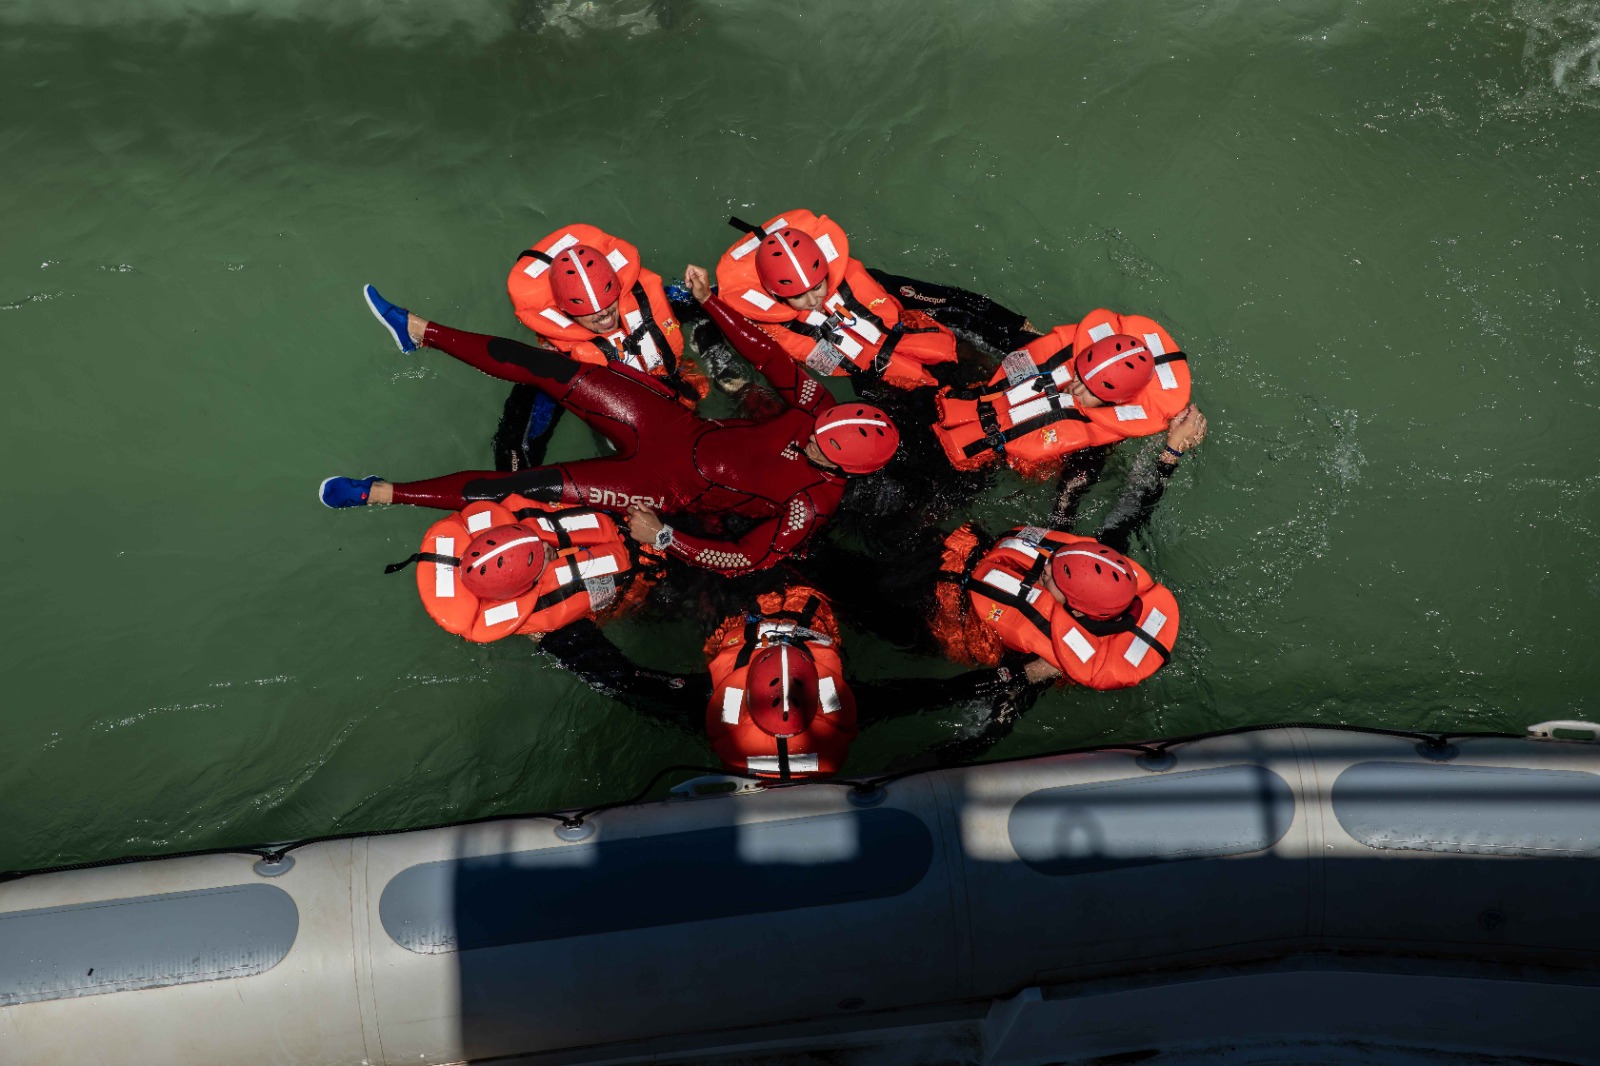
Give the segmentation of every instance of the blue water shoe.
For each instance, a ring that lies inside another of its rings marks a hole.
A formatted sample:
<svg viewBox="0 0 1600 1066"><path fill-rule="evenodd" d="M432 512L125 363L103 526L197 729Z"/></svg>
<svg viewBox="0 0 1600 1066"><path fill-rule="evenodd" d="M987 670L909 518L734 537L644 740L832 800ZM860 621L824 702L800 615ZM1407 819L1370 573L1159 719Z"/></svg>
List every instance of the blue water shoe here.
<svg viewBox="0 0 1600 1066"><path fill-rule="evenodd" d="M418 346L410 337L408 327L409 311L385 300L374 287L369 284L363 287L363 299L373 314L391 335L401 352L411 352L416 350Z"/></svg>
<svg viewBox="0 0 1600 1066"><path fill-rule="evenodd" d="M360 479L338 476L327 478L321 484L319 490L319 499L325 506L335 509L366 505L372 484L381 478L375 475Z"/></svg>

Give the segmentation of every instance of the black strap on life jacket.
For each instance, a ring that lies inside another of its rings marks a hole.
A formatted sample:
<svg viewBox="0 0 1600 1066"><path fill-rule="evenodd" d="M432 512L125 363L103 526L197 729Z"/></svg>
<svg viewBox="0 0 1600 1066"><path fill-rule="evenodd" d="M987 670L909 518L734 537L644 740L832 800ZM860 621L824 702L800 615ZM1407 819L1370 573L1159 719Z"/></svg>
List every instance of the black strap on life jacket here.
<svg viewBox="0 0 1600 1066"><path fill-rule="evenodd" d="M516 262L520 262L524 258L533 258L544 263L548 266L553 265L553 259L545 253L532 248L521 251L518 256Z"/></svg>
<svg viewBox="0 0 1600 1066"><path fill-rule="evenodd" d="M1176 351L1157 356L1154 360L1154 365L1159 365L1171 363L1177 361L1187 361L1186 353L1180 351Z"/></svg>
<svg viewBox="0 0 1600 1066"><path fill-rule="evenodd" d="M570 533L562 526L560 519L590 514L601 515L604 513L593 508L579 507L567 508L552 512L532 507L526 507L513 512L513 516L520 521L531 519L547 519L553 528L558 549L566 549L574 546Z"/></svg>
<svg viewBox="0 0 1600 1066"><path fill-rule="evenodd" d="M986 382L980 384L959 388L950 389L948 395L953 398L965 400L977 400L1006 391L1016 386L1009 383L1003 384ZM1074 346L1069 343L1036 366L1035 371L1026 381L1051 374L1074 357Z"/></svg>
<svg viewBox="0 0 1600 1066"><path fill-rule="evenodd" d="M867 319L882 333L891 333L891 328L855 296L847 280L841 280L837 291L845 305L855 316ZM921 329L905 329L904 332L937 332L933 329L923 328Z"/></svg>
<svg viewBox="0 0 1600 1066"><path fill-rule="evenodd" d="M587 586L581 578L581 573L576 556L568 556L559 563L568 569L568 579L535 601L532 611L535 614L553 607L578 594L587 591Z"/></svg>
<svg viewBox="0 0 1600 1066"><path fill-rule="evenodd" d="M1083 411L1062 401L1059 393L1049 393L1047 411L1002 430L992 401L981 399L977 403L979 423L986 435L963 448L963 454L970 458L992 449L1003 454L1006 445L1039 429L1063 421L1090 421Z"/></svg>
<svg viewBox="0 0 1600 1066"><path fill-rule="evenodd" d="M776 742L779 773L779 779L783 781L791 780L791 776L787 737L776 737Z"/></svg>
<svg viewBox="0 0 1600 1066"><path fill-rule="evenodd" d="M441 565L459 566L461 561L459 557L455 557L429 552L419 552L402 561L389 564L384 568L384 574L391 574L396 573L415 563L429 562Z"/></svg>
<svg viewBox="0 0 1600 1066"><path fill-rule="evenodd" d="M728 224L737 230L745 233L763 238L768 235L764 227L747 222L737 217L729 217Z"/></svg>
<svg viewBox="0 0 1600 1066"><path fill-rule="evenodd" d="M968 586L979 594L1000 604L1015 609L1049 641L1052 637L1051 627L1047 619L1030 603L1022 596L990 585L981 579L974 579L973 585ZM1025 580L1024 584L1032 583Z"/></svg>
<svg viewBox="0 0 1600 1066"><path fill-rule="evenodd" d="M537 614L560 604L580 593L588 590L582 581L575 581L570 583L562 584L539 598L534 603L531 614Z"/></svg>
<svg viewBox="0 0 1600 1066"><path fill-rule="evenodd" d="M760 626L763 622L782 621L793 621L798 628L810 630L822 601L820 597L814 594L809 596L799 612L778 610L766 615L746 612L742 644L734 663L735 668L747 666L756 649Z"/></svg>
<svg viewBox="0 0 1600 1066"><path fill-rule="evenodd" d="M1126 633L1131 634L1155 650L1161 658L1163 666L1170 661L1170 649L1163 645L1154 637L1142 629L1136 620L1143 612L1142 600L1137 596L1126 612L1116 618L1101 620L1089 619L1074 615L1075 621L1083 628L1097 637L1108 637Z"/></svg>
<svg viewBox="0 0 1600 1066"><path fill-rule="evenodd" d="M666 377L676 382L678 370L677 358L667 339L665 332L657 322L646 291L637 280L630 291L637 304L641 317L641 323L627 334L618 345L613 345L609 340L596 336L592 341L610 361L622 361L624 354L638 357L643 364L642 341L647 335L653 339L662 360Z"/></svg>
<svg viewBox="0 0 1600 1066"><path fill-rule="evenodd" d="M869 320L878 330L882 339L868 366L862 367L847 357L842 359L839 365L849 376L879 378L886 371L901 340L905 335L922 333L939 332L936 327L911 328L901 325L889 326L856 297L847 281L841 281L837 291L846 307L855 318ZM792 320L782 323L785 329L813 340L824 340L836 346L843 339L840 322L831 312L827 321L819 326Z"/></svg>

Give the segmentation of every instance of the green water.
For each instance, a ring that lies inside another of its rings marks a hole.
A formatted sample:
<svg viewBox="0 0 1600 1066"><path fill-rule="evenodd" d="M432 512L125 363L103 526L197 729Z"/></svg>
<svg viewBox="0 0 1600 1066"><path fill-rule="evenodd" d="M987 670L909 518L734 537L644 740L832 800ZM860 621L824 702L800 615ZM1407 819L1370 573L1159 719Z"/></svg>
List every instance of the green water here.
<svg viewBox="0 0 1600 1066"><path fill-rule="evenodd" d="M1600 7L1588 2L945 2L417 3L0 1L0 340L8 368L1 428L8 555L0 633L0 869L455 819L622 796L661 764L708 760L700 741L639 720L511 641L480 648L446 636L423 615L409 577L384 579L381 565L412 552L431 515L408 508L332 513L315 504L317 481L332 473L419 477L483 465L504 386L436 355L398 356L356 299L363 281L448 323L515 333L502 282L515 252L561 223L586 220L630 238L663 274L713 260L734 236L722 220L807 206L840 219L866 263L983 290L1049 324L1102 305L1158 317L1188 349L1212 436L1175 479L1141 554L1180 597L1185 623L1173 666L1130 693L1051 692L995 755L1276 720L1490 730L1596 713L1597 556L1600 347L1594 339L1600 223ZM976 721L957 709L868 731L849 768L865 772ZM650 662L692 669L702 632L626 623L615 636ZM852 670L871 677L916 667L905 656L852 637ZM982 511L994 523L1038 517L1046 500L1037 489ZM552 456L579 456L593 445L569 423Z"/></svg>

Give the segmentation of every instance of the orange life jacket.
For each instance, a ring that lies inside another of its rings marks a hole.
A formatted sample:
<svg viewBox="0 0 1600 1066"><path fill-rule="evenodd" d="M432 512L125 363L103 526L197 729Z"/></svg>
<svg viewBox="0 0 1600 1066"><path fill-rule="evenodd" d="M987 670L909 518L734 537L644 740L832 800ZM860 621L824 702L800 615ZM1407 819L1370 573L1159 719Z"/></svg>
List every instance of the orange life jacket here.
<svg viewBox="0 0 1600 1066"><path fill-rule="evenodd" d="M575 224L554 231L520 254L506 283L518 319L551 346L579 361L600 364L613 360L660 377L680 375L690 380L703 398L704 378L680 363L684 347L683 333L665 294L660 276L642 266L636 247L591 225ZM593 247L604 256L616 272L621 287L619 329L603 337L579 325L555 306L548 272L551 258L579 243Z"/></svg>
<svg viewBox="0 0 1600 1066"><path fill-rule="evenodd" d="M1041 583L1054 552L1066 546L1098 544L1093 539L1028 526L1010 530L976 561L964 583L973 616L982 619L1009 650L1040 656L1061 670L1066 679L1097 690L1131 687L1148 678L1167 661L1179 627L1179 610L1173 595L1132 559L1138 595L1127 613L1120 618L1103 621L1080 619L1053 598Z"/></svg>
<svg viewBox="0 0 1600 1066"><path fill-rule="evenodd" d="M713 749L726 767L767 777L780 777L779 740L754 725L746 709L745 692L749 660L759 648L782 642L806 646L817 668L820 708L805 733L782 740L791 778L836 774L843 765L857 730L855 700L843 676L836 623L829 601L813 588L795 585L784 592L759 596L757 612L727 617L705 645L714 692L707 708L707 731Z"/></svg>
<svg viewBox="0 0 1600 1066"><path fill-rule="evenodd" d="M479 501L434 523L424 536L420 551L404 562L391 565L391 573L415 561L417 587L427 612L443 628L470 641L486 643L514 634L540 634L553 631L583 618L616 617L638 603L659 575L659 557L636 551L607 514L583 508L562 508L512 494L500 503ZM556 551L532 590L512 599L498 602L481 601L464 587L457 573L460 555L475 535L493 526L521 523Z"/></svg>
<svg viewBox="0 0 1600 1066"><path fill-rule="evenodd" d="M1080 449L1158 433L1189 403L1191 387L1187 358L1164 328L1149 318L1095 309L1078 324L1060 326L1007 357L988 385L965 389L942 389L937 398L939 422L933 427L952 464L959 470L976 470L1002 455L1017 473L1031 477L1050 477L1064 455ZM1079 409L1068 391L1077 340L1090 344L1118 332L1142 339L1155 357L1155 376L1129 403Z"/></svg>
<svg viewBox="0 0 1600 1066"><path fill-rule="evenodd" d="M715 269L719 296L774 338L794 359L821 375L880 378L892 385L907 389L937 384L926 366L956 360L955 336L921 311L908 310L871 277L860 262L850 257L848 239L841 227L829 218L799 208L777 216L758 229L732 219L734 226L751 232L724 252ZM765 290L758 277L753 253L765 234L786 225L805 232L817 242L827 261L827 296L821 309L803 314Z"/></svg>
<svg viewBox="0 0 1600 1066"><path fill-rule="evenodd" d="M1005 649L997 633L972 609L965 589L967 580L980 557L992 546L993 540L970 523L965 523L946 537L935 590L934 613L929 625L936 642L945 656L955 662L988 667L997 666Z"/></svg>

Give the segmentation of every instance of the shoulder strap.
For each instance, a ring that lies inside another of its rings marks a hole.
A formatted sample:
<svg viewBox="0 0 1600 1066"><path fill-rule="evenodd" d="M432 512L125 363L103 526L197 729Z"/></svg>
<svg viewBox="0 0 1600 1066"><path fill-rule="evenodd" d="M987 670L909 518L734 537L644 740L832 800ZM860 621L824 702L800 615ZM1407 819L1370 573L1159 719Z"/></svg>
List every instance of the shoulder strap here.
<svg viewBox="0 0 1600 1066"><path fill-rule="evenodd" d="M882 319L867 308L854 294L847 280L841 280L837 290L846 306L855 315L865 318L876 326L880 332L889 333L891 328ZM907 330L907 332L929 332L933 330L921 329L923 330Z"/></svg>
<svg viewBox="0 0 1600 1066"><path fill-rule="evenodd" d="M566 549L573 546L571 535L561 524L560 518L590 514L610 518L605 513L594 508L580 507L565 508L553 512L531 507L526 507L513 512L513 516L520 521L531 518L548 520L553 530L558 549Z"/></svg>
<svg viewBox="0 0 1600 1066"><path fill-rule="evenodd" d="M1004 606L1012 607L1049 640L1053 638L1049 622L1036 608L1023 597L988 584L979 578L969 583L968 588Z"/></svg>
<svg viewBox="0 0 1600 1066"><path fill-rule="evenodd" d="M1005 445L1043 427L1063 421L1089 421L1088 416L1078 408L1061 402L1059 392L1047 395L1048 405L1046 411L1004 430L1000 426L993 402L987 399L980 399L977 404L980 427L985 431L985 436L964 447L963 452L969 458L991 449L1004 453Z"/></svg>
<svg viewBox="0 0 1600 1066"><path fill-rule="evenodd" d="M761 616L746 611L744 629L741 646L736 656L734 665L735 669L747 666L755 650Z"/></svg>
<svg viewBox="0 0 1600 1066"><path fill-rule="evenodd" d="M569 575L568 579L554 589L536 599L531 613L537 613L555 606L581 592L587 592L587 587L582 580L576 557L569 556L562 560L558 561L558 565L567 566Z"/></svg>
<svg viewBox="0 0 1600 1066"><path fill-rule="evenodd" d="M429 552L417 552L406 559L386 566L384 570L384 574L392 574L398 572L415 563L429 562L442 565L459 566L461 561L459 557L448 556Z"/></svg>
<svg viewBox="0 0 1600 1066"><path fill-rule="evenodd" d="M1076 620L1082 627L1097 636L1109 636L1124 633L1131 634L1155 650L1162 660L1162 665L1166 665L1171 659L1170 649L1140 627L1136 620L1137 613L1141 608L1141 601L1136 599L1135 604L1128 612L1117 618L1101 621L1080 618Z"/></svg>
<svg viewBox="0 0 1600 1066"><path fill-rule="evenodd" d="M630 355L641 355L640 341L647 335L654 339L668 377L677 373L677 360L664 332L656 321L647 293L642 284L636 281L631 290L641 316L641 324L626 336L622 343L622 349Z"/></svg>

